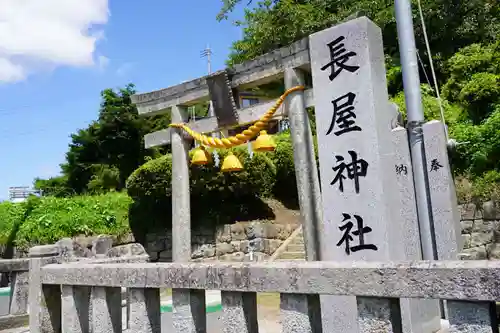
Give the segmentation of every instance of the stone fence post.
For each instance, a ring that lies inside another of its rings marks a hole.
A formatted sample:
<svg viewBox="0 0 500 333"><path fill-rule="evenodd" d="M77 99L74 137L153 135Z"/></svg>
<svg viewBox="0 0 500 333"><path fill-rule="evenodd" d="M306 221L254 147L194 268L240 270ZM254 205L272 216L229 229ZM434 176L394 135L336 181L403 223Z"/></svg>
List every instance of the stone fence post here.
<svg viewBox="0 0 500 333"><path fill-rule="evenodd" d="M60 255L59 246L55 245L46 245L42 246L36 246L30 249L29 254L30 262L29 269L29 325L31 333L52 333L61 332L61 287L58 285L42 285L42 267L47 264L58 263L60 259Z"/></svg>

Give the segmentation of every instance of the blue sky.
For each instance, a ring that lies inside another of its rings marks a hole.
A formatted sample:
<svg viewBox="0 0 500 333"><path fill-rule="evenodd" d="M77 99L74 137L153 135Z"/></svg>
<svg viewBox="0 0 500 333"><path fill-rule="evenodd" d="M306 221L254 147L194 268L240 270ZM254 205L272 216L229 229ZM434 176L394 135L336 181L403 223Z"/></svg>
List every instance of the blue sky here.
<svg viewBox="0 0 500 333"><path fill-rule="evenodd" d="M69 141L69 135L96 118L100 101L100 91L106 88L122 86L129 82L133 82L140 93L162 88L204 75L207 70L206 60L200 57L200 52L208 43L213 50L213 70L223 68L232 42L241 37L241 28L232 25L232 21L241 17L242 9L238 9L229 21L217 22L215 17L221 5L221 0L150 0L146 1L118 0L24 0L1 0L0 27L4 24L4 33L0 33L0 147L1 151L0 168L0 200L8 199L8 186L31 186L35 177L45 178L58 175Z"/></svg>

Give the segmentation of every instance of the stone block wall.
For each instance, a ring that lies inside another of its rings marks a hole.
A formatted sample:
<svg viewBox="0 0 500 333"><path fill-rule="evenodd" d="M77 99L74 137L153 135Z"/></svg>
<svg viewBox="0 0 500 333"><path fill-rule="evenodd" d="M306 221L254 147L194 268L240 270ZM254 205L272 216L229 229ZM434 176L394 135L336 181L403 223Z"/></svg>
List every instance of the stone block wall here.
<svg viewBox="0 0 500 333"><path fill-rule="evenodd" d="M192 257L193 261L209 261L213 260L232 261L257 261L264 260L274 253L279 246L283 243L298 226L295 224L276 224L269 221L259 221L257 222L240 222L233 224L220 226L214 229L205 228L192 231ZM170 230L165 230L154 233L147 234L147 240L146 249L150 257L151 261L168 262L172 261L172 235Z"/></svg>
<svg viewBox="0 0 500 333"><path fill-rule="evenodd" d="M500 260L500 202L489 201L482 204L463 204L459 206L461 217L462 235L464 238L464 249L460 255L460 259L467 260Z"/></svg>
<svg viewBox="0 0 500 333"><path fill-rule="evenodd" d="M266 260L276 251L298 226L298 219L292 219L289 217L280 223L269 221L240 222L211 229L207 228L192 230L192 261L209 261L213 260L234 261L255 261ZM464 240L464 249L458 258L465 260L500 260L500 202L489 201L481 204L463 204L459 205L461 217L462 236ZM92 236L88 237L78 236L70 240L79 247L73 250L80 256L87 257L92 255L91 250L96 244L110 238L105 242L111 242L113 248L108 255L113 257L136 253L134 236L130 234L118 239L111 236ZM161 230L147 235L146 250L153 262L170 262L172 258L172 235L170 230ZM16 249L15 257L19 258L26 257L27 253L20 249ZM290 220L297 220L297 222L285 223Z"/></svg>
<svg viewBox="0 0 500 333"><path fill-rule="evenodd" d="M252 261L267 260L290 235L298 225L294 223L290 224L277 224L270 221L258 221L260 222L237 223L219 227L215 230L207 229L200 229L192 231L192 260L197 261L209 261L213 260L234 261ZM462 236L464 240L464 249L458 257L463 260L500 260L500 202L489 201L481 204L463 204L459 205L461 216ZM153 261L168 262L172 260L171 243L171 230L148 234L146 250Z"/></svg>

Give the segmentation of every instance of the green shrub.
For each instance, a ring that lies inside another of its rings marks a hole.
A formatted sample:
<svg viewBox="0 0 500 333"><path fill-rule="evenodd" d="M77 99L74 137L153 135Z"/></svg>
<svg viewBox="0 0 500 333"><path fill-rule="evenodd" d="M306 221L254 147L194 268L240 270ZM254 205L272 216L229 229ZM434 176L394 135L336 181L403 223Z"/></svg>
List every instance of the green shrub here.
<svg viewBox="0 0 500 333"><path fill-rule="evenodd" d="M244 145L231 150L240 160L245 168L241 172L224 173L217 167L212 164L205 166L190 166L191 222L193 226L201 225L209 227L218 224L232 223L236 220L247 220L267 218L273 218L272 211L264 204L260 198L274 196L284 201L296 201L297 193L293 163L293 152L289 134L285 133L275 136L277 147L275 152L265 153L254 153L251 159L248 153L248 147ZM171 164L171 155L167 155L160 158L147 162L135 171L129 178L127 182L127 191L134 201L130 207L130 226L137 239L143 239L147 231L171 227ZM219 150L221 164L229 151Z"/></svg>
<svg viewBox="0 0 500 333"><path fill-rule="evenodd" d="M276 178L273 191L274 196L290 206L298 206L297 185L295 174L293 155L294 153L292 143L289 137L282 136L276 139L277 146L274 153L273 158L276 168Z"/></svg>
<svg viewBox="0 0 500 333"><path fill-rule="evenodd" d="M88 235L107 234L119 236L129 233L128 218L128 209L131 199L124 193L110 193L105 195L85 196L78 196L67 198L44 197L38 201L31 212L21 226L17 235L16 242L18 246L25 247L36 244L51 244L62 238L80 235ZM19 213L14 212L15 219L20 217Z"/></svg>
<svg viewBox="0 0 500 333"><path fill-rule="evenodd" d="M206 166L190 166L190 188L192 196L206 196L206 193L226 191L235 192L239 194L252 194L266 196L270 195L274 187L276 168L269 153L255 153L251 159L245 145L232 149L233 153L238 157L244 166L243 171L231 173L224 173L220 171L220 166L216 168L213 164ZM132 173L127 182L128 194L135 200L147 197L154 198L160 198L171 197L172 162L170 154L147 162ZM219 151L221 165L228 151Z"/></svg>
<svg viewBox="0 0 500 333"><path fill-rule="evenodd" d="M468 177L460 176L455 179L457 198L459 203L473 203L480 204L489 200L500 201L500 172L496 171L490 171L480 176L473 176L469 175Z"/></svg>
<svg viewBox="0 0 500 333"><path fill-rule="evenodd" d="M461 124L451 128L450 132L450 136L459 142L466 143L457 147L456 151L452 155L452 163L456 173L460 174L471 175L474 177L480 177L487 172L493 170L500 171L500 165L498 162L500 158L500 103L491 115L484 122L479 125Z"/></svg>
<svg viewBox="0 0 500 333"><path fill-rule="evenodd" d="M13 203L8 201L0 202L0 244L6 244L14 227L17 222L21 221L24 213L24 207L22 203Z"/></svg>

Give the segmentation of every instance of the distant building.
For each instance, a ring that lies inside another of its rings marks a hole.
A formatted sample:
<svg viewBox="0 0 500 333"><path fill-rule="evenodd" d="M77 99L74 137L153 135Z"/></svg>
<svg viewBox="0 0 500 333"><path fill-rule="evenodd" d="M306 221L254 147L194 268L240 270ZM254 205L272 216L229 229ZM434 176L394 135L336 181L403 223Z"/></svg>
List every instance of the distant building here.
<svg viewBox="0 0 500 333"><path fill-rule="evenodd" d="M257 93L251 92L239 92L238 95L239 104L241 108L245 108L257 104L276 100L276 98L272 98ZM283 131L288 129L289 127L288 119L281 119L281 117L277 117L276 119L270 121L268 126L266 130L269 134L275 134ZM242 126L228 131L228 135L234 135L250 127L250 125ZM278 109L278 113L280 112Z"/></svg>
<svg viewBox="0 0 500 333"><path fill-rule="evenodd" d="M40 190L35 190L27 186L23 186L21 187L9 187L9 200L16 203L25 201L30 195L34 195L38 196L42 195Z"/></svg>
<svg viewBox="0 0 500 333"><path fill-rule="evenodd" d="M245 108L262 102L265 102L272 99L270 98L256 93L250 92L239 92L238 94L239 100L239 104L241 108Z"/></svg>

